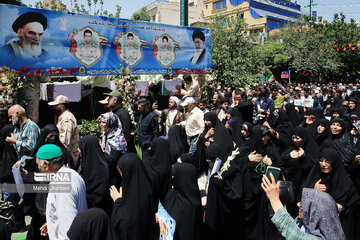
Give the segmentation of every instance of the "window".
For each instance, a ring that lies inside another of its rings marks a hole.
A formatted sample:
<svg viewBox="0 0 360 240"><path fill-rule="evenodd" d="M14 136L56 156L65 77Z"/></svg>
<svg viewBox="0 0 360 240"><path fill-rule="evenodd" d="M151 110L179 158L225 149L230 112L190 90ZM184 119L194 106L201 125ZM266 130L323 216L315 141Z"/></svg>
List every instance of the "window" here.
<svg viewBox="0 0 360 240"><path fill-rule="evenodd" d="M226 7L226 0L222 0L220 1L214 2L213 5L213 10L221 9Z"/></svg>
<svg viewBox="0 0 360 240"><path fill-rule="evenodd" d="M152 17L152 21L155 22L156 18L156 15L153 15Z"/></svg>

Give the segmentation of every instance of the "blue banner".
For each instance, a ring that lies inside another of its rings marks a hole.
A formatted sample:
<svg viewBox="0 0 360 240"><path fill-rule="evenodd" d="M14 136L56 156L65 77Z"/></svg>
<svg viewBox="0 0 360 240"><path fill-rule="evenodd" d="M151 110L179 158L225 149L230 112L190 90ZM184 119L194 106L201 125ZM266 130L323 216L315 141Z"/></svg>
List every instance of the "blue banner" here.
<svg viewBox="0 0 360 240"><path fill-rule="evenodd" d="M187 73L200 74L207 73L212 67L211 31L207 29L170 25L123 19L69 13L0 4L0 66L6 66L20 74L31 76L36 75L111 75L122 74L122 70L128 68L132 74L150 74Z"/></svg>

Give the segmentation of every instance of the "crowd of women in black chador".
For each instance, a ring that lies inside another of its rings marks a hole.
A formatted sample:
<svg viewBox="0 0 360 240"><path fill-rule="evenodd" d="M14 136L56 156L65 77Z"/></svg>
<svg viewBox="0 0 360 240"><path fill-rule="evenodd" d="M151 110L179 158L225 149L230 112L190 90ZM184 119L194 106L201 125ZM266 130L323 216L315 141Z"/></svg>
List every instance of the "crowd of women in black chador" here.
<svg viewBox="0 0 360 240"><path fill-rule="evenodd" d="M151 142L149 150L143 153L141 160L136 153L126 153L126 143L117 117L110 113L102 115L102 120L104 135L100 142L95 136L85 136L79 142L80 157L75 165L59 139L59 132L54 124L45 126L32 156L43 144L52 143L58 145L63 151L66 166L76 169L83 178L86 185L88 209L77 216L68 232L69 239L110 239L133 240L159 239L159 228L157 212L159 201L176 222L174 240L250 239L261 240L282 239L292 231L283 227L271 196L272 188L279 192L264 176L267 166L280 168L280 178L292 183L293 198L289 198L283 190L278 196L292 218L298 216L294 239L340 239L355 240L360 238L360 111L357 98L349 98L349 108L344 109L340 98L326 103L326 108L306 108L287 103L281 108L276 109L272 106L265 112L260 125L250 123L237 108L228 108L222 115L222 120L213 112L204 113L205 128L196 141L197 153L196 157L188 153L181 126L174 125L169 128L167 139L158 137ZM24 194L25 209L32 217L27 239L47 239L40 235L39 229L46 221L44 213L46 194ZM2 156L14 155L13 149L2 143ZM0 130L0 141L13 129L9 124ZM220 172L212 174L217 158L221 160ZM37 168L33 160L24 169L36 172ZM0 167L6 168L4 164L13 165L9 160L5 160ZM5 179L12 173L2 172L1 178Z"/></svg>

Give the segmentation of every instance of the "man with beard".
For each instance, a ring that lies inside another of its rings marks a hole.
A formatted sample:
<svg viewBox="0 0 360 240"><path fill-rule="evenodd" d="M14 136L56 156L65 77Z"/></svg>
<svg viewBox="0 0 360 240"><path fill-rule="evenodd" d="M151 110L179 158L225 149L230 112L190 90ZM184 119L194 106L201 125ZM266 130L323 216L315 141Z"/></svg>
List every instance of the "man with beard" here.
<svg viewBox="0 0 360 240"><path fill-rule="evenodd" d="M12 25L12 28L15 33L17 33L19 40L10 43L2 47L1 51L6 58L10 60L15 60L15 58L19 58L35 60L40 58L47 54L42 48L41 43L42 38L44 32L47 27L47 18L40 13L34 12L28 12L21 15L16 19Z"/></svg>
<svg viewBox="0 0 360 240"><path fill-rule="evenodd" d="M18 160L20 160L22 156L27 155L29 157L35 147L38 138L40 134L40 130L38 126L31 120L27 118L26 113L24 108L19 105L15 105L10 107L8 111L8 115L9 119L15 127L14 131L11 135L6 138L6 142L10 143L15 145L18 157Z"/></svg>
<svg viewBox="0 0 360 240"><path fill-rule="evenodd" d="M60 133L59 138L70 154L75 162L77 161L79 155L78 151L79 133L77 125L77 121L75 117L68 109L68 105L69 101L67 97L63 95L59 95L54 101L48 103L51 107L52 105L58 116L58 120L57 127Z"/></svg>
<svg viewBox="0 0 360 240"><path fill-rule="evenodd" d="M142 99L138 101L138 110L140 114L140 115L137 134L138 134L138 143L142 148L143 152L149 148L150 146L151 141L157 138L159 130L158 129L158 121L157 117L154 113L150 111L150 103L146 99Z"/></svg>
<svg viewBox="0 0 360 240"><path fill-rule="evenodd" d="M195 30L193 33L192 38L195 45L195 54L191 57L190 62L193 64L197 64L202 63L202 62L205 58L206 53L205 44L205 36L203 32L199 30Z"/></svg>
<svg viewBox="0 0 360 240"><path fill-rule="evenodd" d="M180 101L176 96L171 96L169 99L169 109L165 109L161 111L157 110L158 106L156 102L153 105L153 109L155 114L161 117L163 129L163 135L167 136L168 132L169 129L171 125L179 123L183 121L184 121L184 114L180 111L177 109L179 105Z"/></svg>
<svg viewBox="0 0 360 240"><path fill-rule="evenodd" d="M30 156L36 146L37 140L40 134L40 130L38 126L34 122L27 118L26 113L24 108L19 105L15 105L9 108L8 113L9 120L15 127L14 131L10 136L6 137L6 142L14 145L17 153L17 161L13 167L18 167L19 162L21 166L25 166L27 162L22 159L23 156ZM14 218L14 232L21 232L26 231L26 228L24 219L23 204L18 205L20 199L17 194L12 194L10 201L11 201L16 205L15 209Z"/></svg>

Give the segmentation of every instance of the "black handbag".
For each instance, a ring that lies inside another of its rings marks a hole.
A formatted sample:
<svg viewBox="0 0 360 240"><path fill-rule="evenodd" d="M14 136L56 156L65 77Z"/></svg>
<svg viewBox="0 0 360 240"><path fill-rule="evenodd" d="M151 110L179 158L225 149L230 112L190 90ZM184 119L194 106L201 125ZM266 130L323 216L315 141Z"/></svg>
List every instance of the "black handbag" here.
<svg viewBox="0 0 360 240"><path fill-rule="evenodd" d="M279 195L280 199L283 204L288 206L294 204L295 202L295 197L293 183L290 181L286 181L286 180L283 173L282 175L283 179L278 181L280 185L279 191Z"/></svg>

